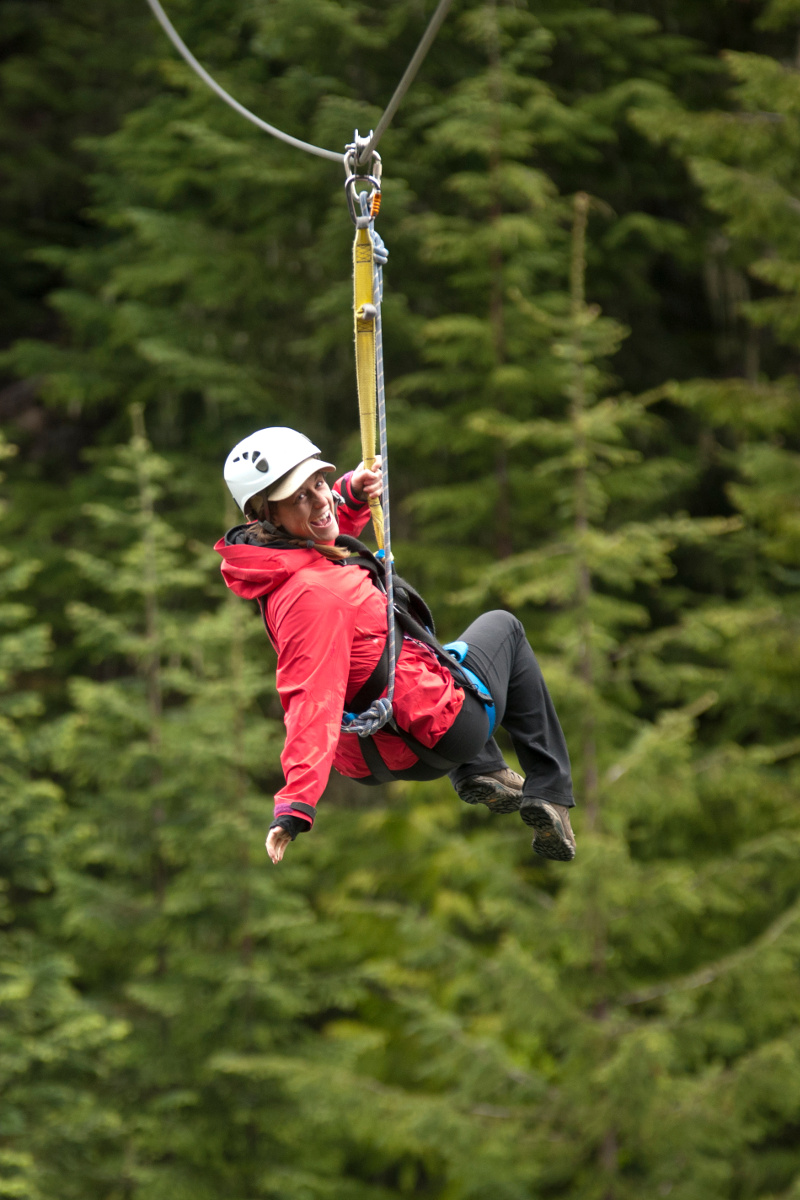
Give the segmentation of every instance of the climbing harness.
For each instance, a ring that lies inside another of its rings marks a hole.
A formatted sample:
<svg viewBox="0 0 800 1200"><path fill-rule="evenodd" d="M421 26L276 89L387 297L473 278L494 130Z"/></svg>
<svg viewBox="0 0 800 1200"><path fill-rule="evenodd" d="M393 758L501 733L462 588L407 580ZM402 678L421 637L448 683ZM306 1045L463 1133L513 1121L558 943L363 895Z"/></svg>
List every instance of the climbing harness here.
<svg viewBox="0 0 800 1200"><path fill-rule="evenodd" d="M346 702L348 707L342 727L344 732L358 732L362 755L371 775L357 778L357 782L366 784L392 782L397 778L435 779L458 765L434 748L427 747L392 719L386 722L368 718L373 709L378 713L391 708L381 694L390 682L390 640L387 636L382 652L369 677ZM434 620L428 605L412 585L397 575L392 567L393 595L392 625L397 645L406 636L429 648L452 675L456 684L479 701L486 712L487 722L486 740L492 736L497 722L496 706L487 686L463 661L470 647L462 641L442 645L435 636ZM336 539L336 545L349 551L349 557L340 562L340 568L361 568L367 571L373 583L380 592L385 592L384 562L356 537L340 534ZM373 736L381 729L405 742L419 761L418 766L396 774L386 765ZM275 646L276 642L267 617L266 596L256 598L269 640ZM357 715L365 707L368 712Z"/></svg>
<svg viewBox="0 0 800 1200"><path fill-rule="evenodd" d="M243 117L273 137L313 155L337 162L341 159L342 154L319 147L287 134L255 115L226 91L199 63L178 34L158 0L146 0L159 23L178 52L197 75L216 95ZM360 151L360 162L365 162L376 149L379 141L395 114L434 40L453 0L440 0L425 32L375 130Z"/></svg>
<svg viewBox="0 0 800 1200"><path fill-rule="evenodd" d="M489 720L489 736L491 737L497 725L497 716L495 703L487 686L472 669L464 665L466 656L469 651L469 644L462 640L458 640L451 643L446 643L444 647L460 665L461 671L474 686L478 697L485 706Z"/></svg>
<svg viewBox="0 0 800 1200"><path fill-rule="evenodd" d="M356 538L341 534L336 543L351 550L351 556L342 563L347 567L357 566L367 570L374 584L388 594L387 582L393 585L394 598L391 609L387 606L388 631L383 651L371 675L348 702L353 711L344 713L342 732L358 732L363 757L375 782L391 782L397 777L386 765L373 739L380 728L400 738L414 753L420 762L441 775L459 765L419 741L395 722L391 710L390 689L393 694L393 649L406 635L428 647L450 672L459 687L475 696L485 708L488 721L487 739L492 736L497 722L496 706L487 686L463 661L470 647L462 641L442 645L436 637L433 616L425 601L411 584L395 574L393 563L387 572L385 558L381 560ZM366 705L371 706L359 716L358 709ZM386 710L385 720L377 719ZM388 697L380 697L385 689Z"/></svg>

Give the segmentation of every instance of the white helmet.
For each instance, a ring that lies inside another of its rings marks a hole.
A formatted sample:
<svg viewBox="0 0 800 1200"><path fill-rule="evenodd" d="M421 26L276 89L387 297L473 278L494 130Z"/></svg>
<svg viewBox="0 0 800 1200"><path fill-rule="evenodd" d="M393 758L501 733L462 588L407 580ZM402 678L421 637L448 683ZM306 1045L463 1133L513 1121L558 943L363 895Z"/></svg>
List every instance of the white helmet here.
<svg viewBox="0 0 800 1200"><path fill-rule="evenodd" d="M244 513L247 501L259 492L271 488L270 499L278 500L290 495L316 470L334 470L333 464L320 461L318 448L303 434L286 427L268 427L252 434L238 443L230 452L224 465L224 479L236 503Z"/></svg>

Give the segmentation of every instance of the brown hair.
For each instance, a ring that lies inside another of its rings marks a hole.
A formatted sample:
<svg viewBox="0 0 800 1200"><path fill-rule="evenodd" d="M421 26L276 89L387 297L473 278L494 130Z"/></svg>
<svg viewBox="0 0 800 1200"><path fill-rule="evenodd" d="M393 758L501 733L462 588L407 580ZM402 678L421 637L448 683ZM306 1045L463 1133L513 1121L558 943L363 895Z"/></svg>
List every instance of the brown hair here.
<svg viewBox="0 0 800 1200"><path fill-rule="evenodd" d="M258 523L260 527L256 532L256 540L258 544L279 549L307 548L316 550L324 557L331 561L341 561L349 557L350 553L348 549L332 544L319 543L309 539L294 538L289 535L280 527L275 527L269 521L263 520Z"/></svg>
<svg viewBox="0 0 800 1200"><path fill-rule="evenodd" d="M324 542L314 541L310 538L294 538L281 526L274 526L270 520L272 505L267 495L269 488L265 487L263 491L254 493L245 505L245 516L258 522L258 529L253 531L259 546L272 546L273 550L316 550L325 558L329 559L331 563L341 563L343 559L350 557L350 551L341 546L326 546Z"/></svg>
<svg viewBox="0 0 800 1200"><path fill-rule="evenodd" d="M249 499L245 506L245 515L258 522L258 529L254 531L258 544L279 549L305 548L317 550L321 555L331 561L341 561L349 557L350 551L343 547L316 542L312 540L292 537L281 526L275 527L264 513L265 509L269 512L270 505L264 490ZM256 506L251 502L256 501Z"/></svg>

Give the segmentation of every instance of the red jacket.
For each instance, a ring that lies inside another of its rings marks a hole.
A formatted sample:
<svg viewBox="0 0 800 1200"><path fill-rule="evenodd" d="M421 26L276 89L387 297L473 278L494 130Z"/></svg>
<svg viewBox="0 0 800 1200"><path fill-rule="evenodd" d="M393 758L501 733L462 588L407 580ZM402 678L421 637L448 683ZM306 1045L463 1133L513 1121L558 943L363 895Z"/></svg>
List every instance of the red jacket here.
<svg viewBox="0 0 800 1200"><path fill-rule="evenodd" d="M227 585L245 600L265 597L267 622L278 653L277 688L285 714L286 739L281 761L286 782L275 798L275 816L290 814L312 824L316 807L332 768L353 779L369 775L356 734L341 734L340 723L347 702L369 678L380 657L386 638L386 601L363 568L332 562L313 549L279 549L247 544L230 544L223 538L214 546L223 558L222 573ZM426 746L432 747L451 726L463 705L464 694L428 648L405 637L397 663L393 709L398 724ZM349 498L338 507L340 532L357 536L368 521L368 507L351 501L347 475L334 485L334 491ZM416 764L416 756L398 737L380 731L374 739L389 769L403 770Z"/></svg>

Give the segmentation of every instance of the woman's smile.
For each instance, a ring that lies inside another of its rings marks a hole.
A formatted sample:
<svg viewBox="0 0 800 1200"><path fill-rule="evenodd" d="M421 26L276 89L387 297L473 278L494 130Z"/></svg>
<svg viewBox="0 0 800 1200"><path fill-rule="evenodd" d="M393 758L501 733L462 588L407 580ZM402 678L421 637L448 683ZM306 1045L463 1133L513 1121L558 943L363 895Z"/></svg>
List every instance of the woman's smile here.
<svg viewBox="0 0 800 1200"><path fill-rule="evenodd" d="M330 527L333 520L333 513L329 510L327 510L316 519L310 519L310 523L313 528L322 531L329 530Z"/></svg>
<svg viewBox="0 0 800 1200"><path fill-rule="evenodd" d="M292 537L323 542L332 542L339 535L339 530L332 493L326 481L324 471L319 471L308 479L292 496L270 505L273 523L284 528Z"/></svg>

